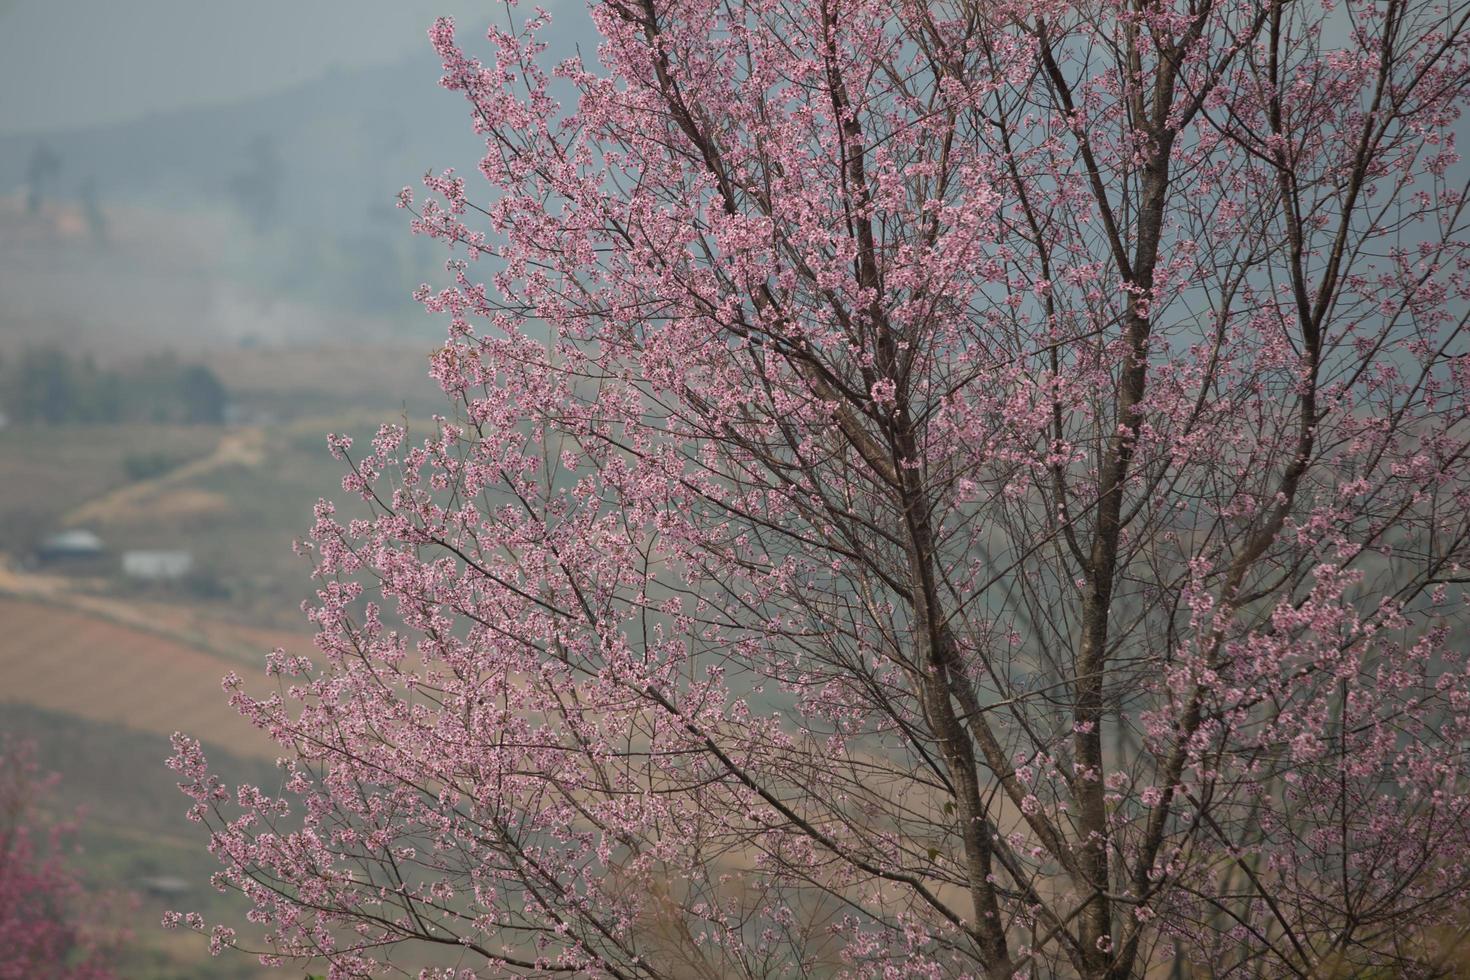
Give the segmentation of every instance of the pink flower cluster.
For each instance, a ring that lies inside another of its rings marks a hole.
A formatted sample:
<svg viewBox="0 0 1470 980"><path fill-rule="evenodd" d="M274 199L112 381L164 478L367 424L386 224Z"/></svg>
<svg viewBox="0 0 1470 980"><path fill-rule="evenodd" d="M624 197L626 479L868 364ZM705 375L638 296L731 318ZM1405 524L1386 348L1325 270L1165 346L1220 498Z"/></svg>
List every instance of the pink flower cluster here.
<svg viewBox="0 0 1470 980"><path fill-rule="evenodd" d="M544 65L545 12L488 31L490 62L464 53L448 20L430 31L448 88L464 95L487 151L474 184L449 171L400 196L416 230L454 249L445 284L417 295L450 329L430 368L451 406L423 433L388 424L364 447L334 436L344 497L318 505L307 548L316 562L316 651L271 654L269 694L231 676L230 701L282 746L280 786L223 786L184 736L172 763L223 867L217 883L244 893L275 957L325 957L335 978L371 974L427 950L457 949L460 975L977 977L1124 976L1204 965L1221 977L1435 969L1470 900L1470 678L1463 655L1470 535L1470 247L1451 129L1470 84L1470 39L1462 6L1392 0L1325 8L1238 0L1152 5L882 0L606 0L590 7L602 40L593 60Z"/></svg>

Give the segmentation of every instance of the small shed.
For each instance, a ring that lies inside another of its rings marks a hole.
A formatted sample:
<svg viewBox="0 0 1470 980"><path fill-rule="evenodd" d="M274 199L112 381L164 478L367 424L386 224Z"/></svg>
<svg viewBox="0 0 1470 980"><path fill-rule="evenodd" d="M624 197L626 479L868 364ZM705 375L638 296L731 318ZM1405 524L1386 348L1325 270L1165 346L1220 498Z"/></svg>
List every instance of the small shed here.
<svg viewBox="0 0 1470 980"><path fill-rule="evenodd" d="M102 541L94 532L83 529L71 529L50 534L42 540L36 549L36 558L48 562L95 559L104 555L104 546Z"/></svg>
<svg viewBox="0 0 1470 980"><path fill-rule="evenodd" d="M179 550L130 550L122 554L122 567L124 574L130 577L152 581L162 581L177 580L186 576L193 569L193 558L191 552Z"/></svg>

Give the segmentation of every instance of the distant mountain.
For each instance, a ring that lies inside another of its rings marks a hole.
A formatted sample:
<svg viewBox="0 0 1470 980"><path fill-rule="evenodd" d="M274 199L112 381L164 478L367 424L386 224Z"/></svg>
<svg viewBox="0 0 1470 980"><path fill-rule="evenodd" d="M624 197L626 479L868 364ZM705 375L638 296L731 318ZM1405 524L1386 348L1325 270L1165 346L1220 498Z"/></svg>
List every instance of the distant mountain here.
<svg viewBox="0 0 1470 980"><path fill-rule="evenodd" d="M432 55L381 68L339 70L279 94L212 108L180 110L123 123L61 132L0 135L0 193L20 189L38 149L45 146L59 164L49 186L55 196L77 198L89 180L103 205L115 200L183 208L230 205L262 227L277 223L354 233L400 224L393 210L393 198L400 186L416 183L426 170L451 166L472 171L483 150L483 142L472 134L469 109L461 95L437 87L441 69Z"/></svg>
<svg viewBox="0 0 1470 980"><path fill-rule="evenodd" d="M409 215L395 207L395 195L404 184L418 186L423 173L452 166L473 173L483 150L462 95L439 88L440 66L430 55L387 67L337 71L279 94L211 108L180 110L123 123L43 134L0 135L0 201L4 230L0 331L41 335L66 322L92 336L183 336L199 329L211 336L267 338L367 330L365 316L420 335L438 335L443 327L425 318L410 296L419 282L444 282L442 245L409 234ZM59 222L92 226L99 243L88 251L35 234ZM28 172L40 172L40 201L30 201ZM66 295L85 282L87 295ZM39 203L34 221L20 220Z"/></svg>

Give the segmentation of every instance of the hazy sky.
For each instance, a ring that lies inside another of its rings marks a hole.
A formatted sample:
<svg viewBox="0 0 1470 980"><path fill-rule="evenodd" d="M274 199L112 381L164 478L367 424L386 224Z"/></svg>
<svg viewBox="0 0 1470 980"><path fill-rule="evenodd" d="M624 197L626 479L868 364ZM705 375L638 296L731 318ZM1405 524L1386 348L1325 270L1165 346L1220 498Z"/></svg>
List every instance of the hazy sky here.
<svg viewBox="0 0 1470 980"><path fill-rule="evenodd" d="M425 31L436 15L453 15L467 37L504 13L499 0L0 0L0 132L54 129L121 121L154 112L268 94L323 74L334 66L355 67L393 62L429 50ZM556 14L558 25L576 30L587 18L580 0L539 0Z"/></svg>

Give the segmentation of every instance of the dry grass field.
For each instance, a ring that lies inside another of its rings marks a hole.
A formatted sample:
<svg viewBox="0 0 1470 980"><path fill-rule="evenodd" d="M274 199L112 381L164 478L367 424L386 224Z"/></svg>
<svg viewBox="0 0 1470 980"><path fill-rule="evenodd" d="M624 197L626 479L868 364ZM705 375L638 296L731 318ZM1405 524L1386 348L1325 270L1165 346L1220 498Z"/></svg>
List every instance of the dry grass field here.
<svg viewBox="0 0 1470 980"><path fill-rule="evenodd" d="M182 729L237 754L273 759L277 754L267 738L227 708L219 680L240 665L161 635L47 602L0 596L0 701L25 703L49 710L165 736Z"/></svg>

